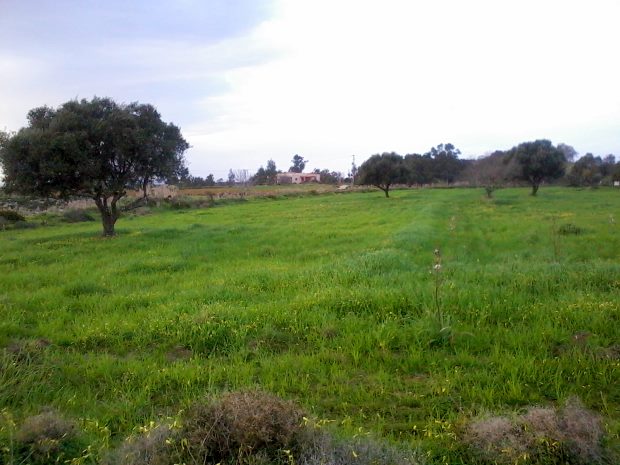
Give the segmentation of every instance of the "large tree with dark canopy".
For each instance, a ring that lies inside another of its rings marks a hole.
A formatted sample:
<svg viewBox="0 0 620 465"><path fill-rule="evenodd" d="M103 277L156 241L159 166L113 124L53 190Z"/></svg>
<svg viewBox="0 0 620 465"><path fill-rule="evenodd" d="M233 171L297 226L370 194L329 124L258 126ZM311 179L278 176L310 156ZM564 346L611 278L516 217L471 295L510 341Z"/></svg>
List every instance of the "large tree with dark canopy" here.
<svg viewBox="0 0 620 465"><path fill-rule="evenodd" d="M404 173L403 157L393 152L391 153L376 154L372 156L360 166L358 174L358 180L359 184L375 186L383 191L386 197L389 197L389 188L394 184L403 181Z"/></svg>
<svg viewBox="0 0 620 465"><path fill-rule="evenodd" d="M545 180L550 180L559 178L563 176L565 169L566 159L563 151L557 148L548 140L543 139L530 142L525 142L511 149L510 156L515 159L518 166L517 178L529 182L532 187L532 195L536 196L538 190L541 183Z"/></svg>
<svg viewBox="0 0 620 465"><path fill-rule="evenodd" d="M296 154L291 161L292 161L292 165L289 169L289 172L300 173L302 173L305 167L309 160L305 160L304 157L300 156L301 155Z"/></svg>
<svg viewBox="0 0 620 465"><path fill-rule="evenodd" d="M456 148L453 144L449 143L445 144L440 144L436 147L431 148L431 150L425 154L425 157L432 159L432 163L430 165L432 169L433 180L449 183L453 183L465 166L463 162L459 160L460 150Z"/></svg>
<svg viewBox="0 0 620 465"><path fill-rule="evenodd" d="M128 189L146 189L147 183L183 176L187 171L184 165L183 153L189 147L177 126L162 121L160 115L152 105L135 103L119 104L108 98L94 98L90 100L72 100L55 109L45 106L31 110L28 115L28 126L21 129L4 143L0 151L0 162L5 175L5 186L8 191L49 197L66 198L73 196L93 198L101 215L104 236L113 236L115 224L120 215L119 200L125 196Z"/></svg>
<svg viewBox="0 0 620 465"><path fill-rule="evenodd" d="M278 173L275 162L271 159L267 161L266 167L265 169L262 165L255 174L251 177L251 181L255 184L262 185L266 184L271 185L275 184L277 179L277 173Z"/></svg>
<svg viewBox="0 0 620 465"><path fill-rule="evenodd" d="M603 177L602 169L603 161L599 155L595 157L592 153L588 153L575 162L567 177L570 186L588 186L592 187L598 184Z"/></svg>

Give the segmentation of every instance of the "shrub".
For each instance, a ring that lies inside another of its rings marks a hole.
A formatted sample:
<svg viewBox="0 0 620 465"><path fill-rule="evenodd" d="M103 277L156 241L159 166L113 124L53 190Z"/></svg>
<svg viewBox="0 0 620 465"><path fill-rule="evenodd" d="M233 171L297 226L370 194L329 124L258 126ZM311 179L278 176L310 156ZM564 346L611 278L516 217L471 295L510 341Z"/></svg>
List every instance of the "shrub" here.
<svg viewBox="0 0 620 465"><path fill-rule="evenodd" d="M583 229L571 223L567 223L562 225L558 228L558 234L565 235L578 235L582 233L583 233Z"/></svg>
<svg viewBox="0 0 620 465"><path fill-rule="evenodd" d="M510 463L522 456L527 452L527 447L524 442L521 429L508 418L504 417L490 417L475 420L469 425L464 438L465 442L470 446L477 457L491 461L496 459L498 463Z"/></svg>
<svg viewBox="0 0 620 465"><path fill-rule="evenodd" d="M260 391L229 392L219 400L208 403L196 403L189 409L180 429L175 425L157 425L153 422L147 427L140 428L141 433L130 437L118 448L110 452L103 460L103 465L162 465L174 463L198 464L213 463L244 465L298 464L305 465L417 465L423 462L417 451L398 447L365 436L347 440L336 439L320 425L309 422L303 417L300 409L293 403Z"/></svg>
<svg viewBox="0 0 620 465"><path fill-rule="evenodd" d="M27 220L24 216L13 210L0 210L0 217L1 217L10 222L23 222Z"/></svg>
<svg viewBox="0 0 620 465"><path fill-rule="evenodd" d="M27 363L32 361L38 359L51 344L49 340L42 338L40 339L20 339L12 341L7 347L7 352L16 363Z"/></svg>
<svg viewBox="0 0 620 465"><path fill-rule="evenodd" d="M18 221L14 223L13 224L13 228L18 230L25 229L32 229L37 228L37 224L28 222L26 221Z"/></svg>
<svg viewBox="0 0 620 465"><path fill-rule="evenodd" d="M600 463L605 454L601 442L604 435L604 431L601 419L598 415L584 407L578 398L571 398L560 413L559 422L560 429L563 434L563 440L569 456L578 458L584 463Z"/></svg>
<svg viewBox="0 0 620 465"><path fill-rule="evenodd" d="M261 391L229 392L219 400L208 404L202 403L195 404L189 411L184 423L182 437L188 444L188 453L200 463L236 462L247 463L249 458L266 457L276 461L282 450L294 448L297 443L296 439L301 429L302 411L292 403Z"/></svg>
<svg viewBox="0 0 620 465"><path fill-rule="evenodd" d="M149 430L138 436L133 436L127 439L118 449L113 451L104 458L103 465L168 465L175 462L174 457L176 450L174 446L179 431L174 431L169 425L159 425Z"/></svg>
<svg viewBox="0 0 620 465"><path fill-rule="evenodd" d="M545 463L596 464L605 463L605 452L602 447L603 429L600 416L584 408L580 401L574 398L569 400L563 408L559 409L537 407L531 408L523 414L513 418L503 417L491 417L476 419L468 425L464 434L464 440L477 458L489 463L510 464L522 461L526 463Z"/></svg>
<svg viewBox="0 0 620 465"><path fill-rule="evenodd" d="M26 418L16 432L15 437L15 447L17 455L20 459L19 463L39 464L60 463L80 455L83 445L79 440L75 425L55 412L50 411Z"/></svg>
<svg viewBox="0 0 620 465"><path fill-rule="evenodd" d="M62 217L64 221L70 223L87 222L91 222L96 220L88 211L81 209L74 209L72 210L68 210L63 213Z"/></svg>
<svg viewBox="0 0 620 465"><path fill-rule="evenodd" d="M182 210L184 209L188 209L192 208L192 204L189 199L181 197L177 197L169 200L169 204L172 209Z"/></svg>
<svg viewBox="0 0 620 465"><path fill-rule="evenodd" d="M317 431L303 440L303 448L297 461L298 465L415 465L424 463L420 454L414 450L399 447L367 437L359 437L347 440L339 440L326 433Z"/></svg>

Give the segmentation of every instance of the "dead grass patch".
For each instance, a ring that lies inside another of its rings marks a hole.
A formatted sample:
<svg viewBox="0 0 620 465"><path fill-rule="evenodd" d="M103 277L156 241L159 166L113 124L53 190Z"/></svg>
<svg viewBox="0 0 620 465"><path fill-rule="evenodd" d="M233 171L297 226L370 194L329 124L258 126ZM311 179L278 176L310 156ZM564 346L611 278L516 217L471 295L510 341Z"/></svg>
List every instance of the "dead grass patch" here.
<svg viewBox="0 0 620 465"><path fill-rule="evenodd" d="M606 454L602 445L604 433L601 419L599 415L585 408L579 399L571 397L562 408L534 407L527 410L524 414L512 417L500 416L491 416L475 419L467 426L462 438L477 458L490 463L506 464L523 463L564 463L582 465L606 463Z"/></svg>
<svg viewBox="0 0 620 465"><path fill-rule="evenodd" d="M187 440L189 454L200 463L213 463L234 461L239 462L247 462L247 458L258 455L264 455L273 460L279 456L282 450L294 448L297 435L301 429L302 411L293 403L260 391L244 391L225 394L221 399L210 403L197 403L189 410L183 426L182 437Z"/></svg>
<svg viewBox="0 0 620 465"><path fill-rule="evenodd" d="M78 435L78 431L74 423L64 418L54 411L47 411L40 414L26 418L15 433L15 443L17 455L23 463L36 464L61 463L66 460L79 456L82 448Z"/></svg>

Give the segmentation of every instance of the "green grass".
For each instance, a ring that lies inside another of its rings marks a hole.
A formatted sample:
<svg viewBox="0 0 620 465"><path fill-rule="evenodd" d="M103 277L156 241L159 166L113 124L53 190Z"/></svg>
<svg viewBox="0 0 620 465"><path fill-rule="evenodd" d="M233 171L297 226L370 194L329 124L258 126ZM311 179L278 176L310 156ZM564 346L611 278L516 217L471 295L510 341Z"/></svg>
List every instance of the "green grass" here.
<svg viewBox="0 0 620 465"><path fill-rule="evenodd" d="M380 193L329 194L287 199L255 199L208 209L159 210L150 215L122 218L117 225L118 238L100 239L100 223L85 223L0 232L0 348L0 410L18 419L49 407L111 431L113 442L150 420L176 413L197 398L252 385L294 400L318 417L333 420L349 434L361 428L424 448L432 462L459 461L460 449L454 435L459 426L476 413L517 411L530 405L552 405L575 395L605 417L611 442L619 440L620 422L620 192L604 189L589 192L545 187L535 199L524 189L504 189L488 201L480 190L396 190L388 200ZM437 335L432 268L435 247L442 251L440 299L442 313L450 317L452 337L443 344L432 344ZM579 234L558 234L558 228L569 223L581 229ZM16 358L15 346L25 346Z"/></svg>

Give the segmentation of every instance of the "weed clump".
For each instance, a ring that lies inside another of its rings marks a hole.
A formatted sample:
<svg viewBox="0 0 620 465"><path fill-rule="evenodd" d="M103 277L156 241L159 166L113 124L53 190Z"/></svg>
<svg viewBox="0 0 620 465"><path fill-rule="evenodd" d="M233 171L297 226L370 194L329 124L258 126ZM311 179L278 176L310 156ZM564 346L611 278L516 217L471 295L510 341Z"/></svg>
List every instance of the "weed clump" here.
<svg viewBox="0 0 620 465"><path fill-rule="evenodd" d="M364 436L351 439L337 439L321 422L316 423L307 419L297 405L261 391L242 391L228 393L217 401L195 403L181 420L182 427L176 421L171 425L157 425L153 422L148 426L140 428L140 434L129 437L120 447L112 451L103 460L103 465L166 465L172 463L246 465L417 465L424 462L417 451L399 447Z"/></svg>
<svg viewBox="0 0 620 465"><path fill-rule="evenodd" d="M182 436L187 441L189 454L201 463L215 463L243 459L257 454L268 457L273 460L277 459L282 450L293 448L296 442L296 437L301 429L302 411L292 403L261 391L230 392L216 402L195 404L189 411L183 425Z"/></svg>
<svg viewBox="0 0 620 465"><path fill-rule="evenodd" d="M583 229L580 227L571 223L565 223L567 224L560 225L558 229L558 234L563 235L578 235L583 233Z"/></svg>
<svg viewBox="0 0 620 465"><path fill-rule="evenodd" d="M178 437L178 432L168 425L158 425L140 435L130 437L116 450L107 455L102 462L103 465L168 465L175 462L173 457L178 454L176 446Z"/></svg>
<svg viewBox="0 0 620 465"><path fill-rule="evenodd" d="M68 210L63 213L62 218L64 222L70 223L89 222L93 222L97 220L87 211L82 209L71 209L73 210Z"/></svg>
<svg viewBox="0 0 620 465"><path fill-rule="evenodd" d="M27 417L16 431L15 438L15 449L21 462L17 463L41 464L59 463L79 456L83 445L79 439L77 429L74 423L62 417L54 411L48 411L38 415Z"/></svg>
<svg viewBox="0 0 620 465"><path fill-rule="evenodd" d="M506 464L521 463L569 463L575 465L582 465L606 463L606 455L602 445L604 432L600 416L586 409L577 398L569 400L563 408L557 409L542 407L531 408L523 414L513 418L497 416L477 419L469 424L464 434L464 440L477 458L488 463Z"/></svg>
<svg viewBox="0 0 620 465"><path fill-rule="evenodd" d="M13 229L26 229L32 227L36 227L36 225L27 222L25 217L17 212L13 210L0 209L0 230Z"/></svg>
<svg viewBox="0 0 620 465"><path fill-rule="evenodd" d="M15 362L22 363L30 362L38 359L51 344L49 340L42 338L38 339L21 339L12 341L6 348L7 352Z"/></svg>
<svg viewBox="0 0 620 465"><path fill-rule="evenodd" d="M417 451L396 446L367 437L358 437L346 440L338 439L327 433L313 430L303 441L303 450L296 462L300 465L415 465L424 463L420 455Z"/></svg>
<svg viewBox="0 0 620 465"><path fill-rule="evenodd" d="M27 220L24 216L13 210L10 210L0 209L0 217L5 219L6 221L11 222L24 222Z"/></svg>

